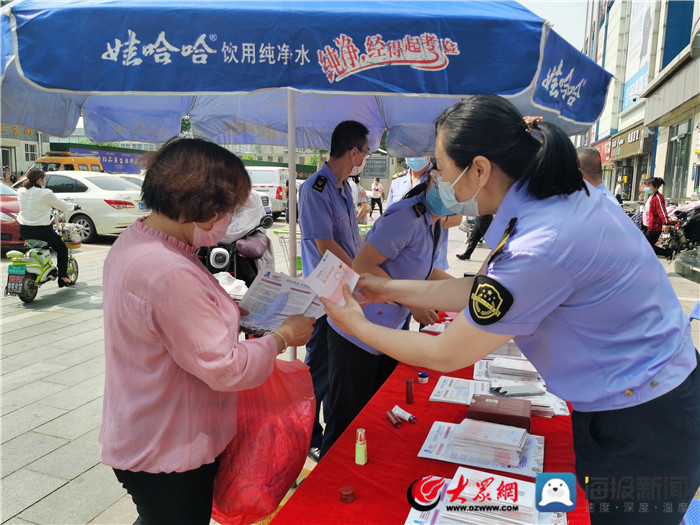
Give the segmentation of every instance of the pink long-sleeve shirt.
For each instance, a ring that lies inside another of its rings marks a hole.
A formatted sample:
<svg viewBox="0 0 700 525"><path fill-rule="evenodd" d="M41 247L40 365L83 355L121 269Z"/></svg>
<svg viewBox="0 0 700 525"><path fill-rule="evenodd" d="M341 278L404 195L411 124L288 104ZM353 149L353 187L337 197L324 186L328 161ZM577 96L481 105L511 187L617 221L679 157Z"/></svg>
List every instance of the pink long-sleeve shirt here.
<svg viewBox="0 0 700 525"><path fill-rule="evenodd" d="M237 306L198 260L193 247L148 226L139 220L119 237L109 252L103 270L106 373L102 424L100 436L102 462L117 469L150 472L183 472L214 461L236 433L237 391L257 387L271 374L277 352L277 342L271 335L238 343L240 314Z"/></svg>

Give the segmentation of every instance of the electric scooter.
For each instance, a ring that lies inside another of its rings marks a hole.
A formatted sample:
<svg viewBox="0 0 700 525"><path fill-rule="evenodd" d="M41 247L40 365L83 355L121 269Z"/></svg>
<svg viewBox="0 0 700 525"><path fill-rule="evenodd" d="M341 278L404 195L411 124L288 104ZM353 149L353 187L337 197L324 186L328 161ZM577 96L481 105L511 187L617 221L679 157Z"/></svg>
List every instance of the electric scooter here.
<svg viewBox="0 0 700 525"><path fill-rule="evenodd" d="M259 271L255 262L265 254L269 241L264 230L270 227L273 223L272 215L265 215L252 229L233 242L221 242L215 247L203 247L198 250L198 256L207 269L213 274L220 272L229 272L232 276L245 282L246 286L250 286Z"/></svg>
<svg viewBox="0 0 700 525"><path fill-rule="evenodd" d="M56 280L58 276L58 270L51 257L51 253L47 242L34 239L26 239L25 244L29 249L24 253L17 250L8 251L7 256L12 260L8 270L8 277L4 295L15 295L25 303L30 303L35 299L40 287L47 282ZM80 248L82 239L81 234L83 226L65 222L65 215L53 209L52 213L54 230L59 234L68 248L68 264L67 275L73 285L77 281L79 272L78 263L72 255L73 250Z"/></svg>

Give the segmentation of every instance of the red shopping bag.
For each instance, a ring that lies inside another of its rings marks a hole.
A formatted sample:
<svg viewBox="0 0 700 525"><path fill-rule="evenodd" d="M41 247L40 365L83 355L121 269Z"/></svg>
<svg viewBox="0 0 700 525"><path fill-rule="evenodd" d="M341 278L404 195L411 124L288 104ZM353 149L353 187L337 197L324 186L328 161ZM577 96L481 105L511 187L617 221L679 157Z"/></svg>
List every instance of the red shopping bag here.
<svg viewBox="0 0 700 525"><path fill-rule="evenodd" d="M298 360L291 362L277 359L272 373L265 383L257 388L240 392L238 396L238 433L219 457L220 465L215 481L212 518L223 525L239 525L255 523L274 512L302 469L309 449L315 412L315 401L312 382L308 366Z"/></svg>

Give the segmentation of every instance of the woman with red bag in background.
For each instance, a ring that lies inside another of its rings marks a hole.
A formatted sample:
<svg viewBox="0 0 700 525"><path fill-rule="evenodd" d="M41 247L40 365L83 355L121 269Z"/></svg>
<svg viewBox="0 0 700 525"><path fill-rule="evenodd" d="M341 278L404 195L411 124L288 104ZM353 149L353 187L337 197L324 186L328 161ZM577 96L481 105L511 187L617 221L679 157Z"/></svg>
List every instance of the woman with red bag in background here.
<svg viewBox="0 0 700 525"><path fill-rule="evenodd" d="M660 187L664 184L664 180L658 176L645 180L646 187L651 189L651 194L645 205L644 213L648 218L646 237L657 255L666 257L672 254L671 249L655 246L662 232L666 232L670 231L669 218L666 210L664 197L659 191Z"/></svg>

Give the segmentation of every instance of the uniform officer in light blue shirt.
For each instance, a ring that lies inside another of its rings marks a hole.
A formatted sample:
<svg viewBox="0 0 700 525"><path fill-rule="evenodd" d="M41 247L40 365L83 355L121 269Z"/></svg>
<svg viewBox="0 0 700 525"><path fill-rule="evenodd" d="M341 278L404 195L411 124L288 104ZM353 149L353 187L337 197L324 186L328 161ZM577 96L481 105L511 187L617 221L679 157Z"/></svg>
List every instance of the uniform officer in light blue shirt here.
<svg viewBox="0 0 700 525"><path fill-rule="evenodd" d="M440 246L442 231L440 218L443 213L451 213L442 206L434 186L432 196L426 195L427 183L423 183L408 191L404 199L394 203L374 224L353 263L353 268L358 272L367 272L386 277L400 279L453 279L450 275L434 266ZM328 340L329 354L329 399L330 413L327 419L321 456L328 450L393 371L397 362L354 336L343 332L334 322L329 322ZM375 323L394 329L403 328L411 315L420 323L431 324L439 319L434 310L421 307L409 307L398 304L369 303L362 307L366 317Z"/></svg>
<svg viewBox="0 0 700 525"><path fill-rule="evenodd" d="M576 149L580 170L585 180L598 190L602 192L608 199L612 201L620 208L620 204L611 191L605 185L602 179L602 164L599 151L593 147L583 146Z"/></svg>
<svg viewBox="0 0 700 525"><path fill-rule="evenodd" d="M369 155L369 131L363 124L353 121L343 121L333 130L329 159L320 170L303 183L299 192L299 221L301 233L301 251L303 275L308 276L328 249L350 267L361 243L351 190L347 182L349 176L360 174ZM324 402L324 416L328 413L327 393L328 381L327 321L325 315L315 323L313 335L307 344L305 362L310 368L316 400L316 414L309 455L313 459L318 459L323 437L323 429L319 421L320 405Z"/></svg>
<svg viewBox="0 0 700 525"><path fill-rule="evenodd" d="M465 215L496 214L485 240L494 250L476 276L452 282L398 281L363 274L357 286L372 300L464 311L441 335L434 337L419 333L390 330L367 321L349 292L344 307L324 303L328 315L341 329L400 361L448 372L474 363L513 338L544 379L549 390L573 404L572 422L577 477L584 492L591 483L608 489L589 492L592 524L678 524L700 483L700 371L688 321L661 264L643 236L625 214L582 178L573 145L563 131L553 125L523 116L508 100L492 95L479 95L448 108L437 120L436 158L440 171L437 181L442 202L449 210ZM660 490L643 490L658 483L666 483ZM618 490L622 482L628 490Z"/></svg>
<svg viewBox="0 0 700 525"><path fill-rule="evenodd" d="M387 198L386 208L399 201L414 187L418 184L426 182L430 171L433 167L428 156L422 157L406 157L406 161L408 168L403 174L399 175L393 179ZM447 258L447 254L449 238L449 228L458 225L461 221L461 216L456 216L452 213L451 216L443 217L443 233L436 266L442 270L446 270L450 267Z"/></svg>
<svg viewBox="0 0 700 525"><path fill-rule="evenodd" d="M406 161L408 168L405 172L395 175L393 179L387 196L386 205L387 209L393 204L400 201L409 191L419 184L427 182L429 175L429 170L433 167L429 157L413 157L415 158L406 157Z"/></svg>

